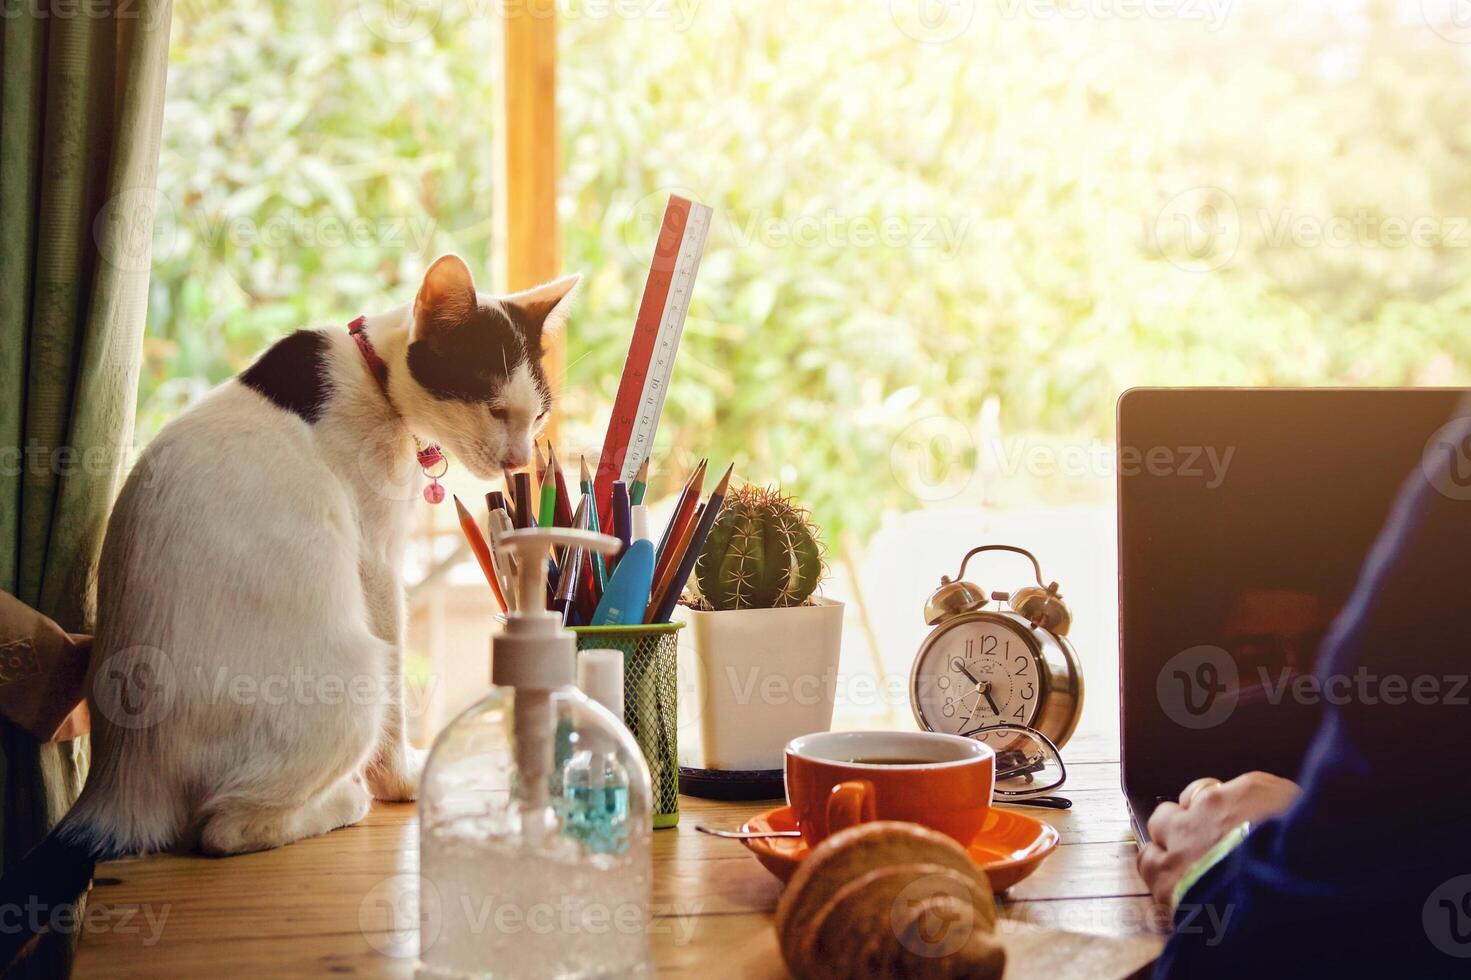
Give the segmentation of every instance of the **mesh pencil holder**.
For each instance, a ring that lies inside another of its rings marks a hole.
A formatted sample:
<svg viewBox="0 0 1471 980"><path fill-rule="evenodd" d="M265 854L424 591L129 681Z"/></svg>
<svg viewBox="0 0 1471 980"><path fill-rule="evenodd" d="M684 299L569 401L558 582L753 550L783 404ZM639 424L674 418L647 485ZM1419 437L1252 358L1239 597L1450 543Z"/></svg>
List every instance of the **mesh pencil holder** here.
<svg viewBox="0 0 1471 980"><path fill-rule="evenodd" d="M675 827L678 822L679 776L677 742L677 632L685 624L675 622L664 624L572 627L579 652L591 649L614 649L624 654L624 720L643 752L650 771L655 806L653 824L656 829Z"/></svg>

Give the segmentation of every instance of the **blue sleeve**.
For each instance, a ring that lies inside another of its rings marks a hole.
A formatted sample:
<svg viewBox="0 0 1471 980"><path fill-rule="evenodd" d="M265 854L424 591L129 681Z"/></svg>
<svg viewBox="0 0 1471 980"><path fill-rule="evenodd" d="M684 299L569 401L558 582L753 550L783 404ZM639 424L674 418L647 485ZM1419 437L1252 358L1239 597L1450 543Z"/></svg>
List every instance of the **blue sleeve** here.
<svg viewBox="0 0 1471 980"><path fill-rule="evenodd" d="M1471 976L1471 692L1471 463L1461 450L1471 446L1471 415L1454 421L1404 485L1350 598L1324 644L1316 670L1326 710L1298 778L1304 793L1285 815L1263 824L1184 895L1171 939L1156 967L1156 977L1388 976L1405 977Z"/></svg>

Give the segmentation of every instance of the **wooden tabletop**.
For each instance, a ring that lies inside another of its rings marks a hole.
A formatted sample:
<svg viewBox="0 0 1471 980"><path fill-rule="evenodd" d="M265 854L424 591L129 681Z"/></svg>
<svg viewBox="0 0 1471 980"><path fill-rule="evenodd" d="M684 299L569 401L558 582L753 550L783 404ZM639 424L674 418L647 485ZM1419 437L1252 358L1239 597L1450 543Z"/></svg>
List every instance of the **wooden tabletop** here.
<svg viewBox="0 0 1471 980"><path fill-rule="evenodd" d="M412 977L416 952L417 826L415 806L378 804L362 824L272 851L222 859L169 855L122 859L98 866L73 975L79 978L202 976L258 977L315 976L332 973L376 977ZM1034 876L1018 884L1003 898L1003 934L1027 939L1039 926L1121 939L1113 942L1083 941L1076 951L1052 938L1044 945L1055 955L1065 946L1079 976L1125 975L1152 959L1165 923L1152 908L1134 866L1135 850L1110 748L1071 744L1066 793L1075 803L1071 811L1024 810L1057 826L1063 843ZM781 886L738 844L695 833L695 824L734 827L763 805L719 803L683 798L679 828L654 833L654 947L661 976L783 977L770 921ZM1008 969L1009 978L1043 971ZM1012 955L1012 966L1026 968L1028 960ZM1049 980L1062 980L1049 965Z"/></svg>

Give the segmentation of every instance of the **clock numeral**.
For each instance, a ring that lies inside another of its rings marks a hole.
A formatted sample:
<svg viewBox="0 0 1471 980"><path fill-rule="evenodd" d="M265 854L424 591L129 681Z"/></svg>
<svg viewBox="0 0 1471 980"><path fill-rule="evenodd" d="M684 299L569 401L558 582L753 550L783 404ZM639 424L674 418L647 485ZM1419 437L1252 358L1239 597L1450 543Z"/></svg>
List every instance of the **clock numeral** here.
<svg viewBox="0 0 1471 980"><path fill-rule="evenodd" d="M1020 720L1024 720L1023 706L1019 706L1013 714L1013 718Z"/></svg>
<svg viewBox="0 0 1471 980"><path fill-rule="evenodd" d="M1033 699L1035 695L1033 684L1029 681L1025 686L1020 696L1025 700L1029 701Z"/></svg>
<svg viewBox="0 0 1471 980"><path fill-rule="evenodd" d="M983 656L994 655L999 644L997 637L993 635L986 635L982 637L981 654Z"/></svg>
<svg viewBox="0 0 1471 980"><path fill-rule="evenodd" d="M942 714L948 718L954 717L956 713L956 706L953 698L947 696L946 700L942 708Z"/></svg>
<svg viewBox="0 0 1471 980"><path fill-rule="evenodd" d="M965 639L965 657L967 661L973 660L974 656L974 643L973 639Z"/></svg>
<svg viewBox="0 0 1471 980"><path fill-rule="evenodd" d="M1022 655L1019 655L1014 658L1014 662L1019 666L1015 672L1015 676L1019 676L1027 673L1030 663L1030 658Z"/></svg>

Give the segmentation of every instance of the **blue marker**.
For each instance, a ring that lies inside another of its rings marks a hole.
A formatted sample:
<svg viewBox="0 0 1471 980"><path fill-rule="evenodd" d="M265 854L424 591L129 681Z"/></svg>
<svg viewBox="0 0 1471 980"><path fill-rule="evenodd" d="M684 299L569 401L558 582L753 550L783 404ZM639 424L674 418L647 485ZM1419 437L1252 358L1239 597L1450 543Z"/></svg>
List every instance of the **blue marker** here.
<svg viewBox="0 0 1471 980"><path fill-rule="evenodd" d="M641 624L650 598L654 568L654 550L651 541L640 539L631 543L612 575L593 616L591 626Z"/></svg>

